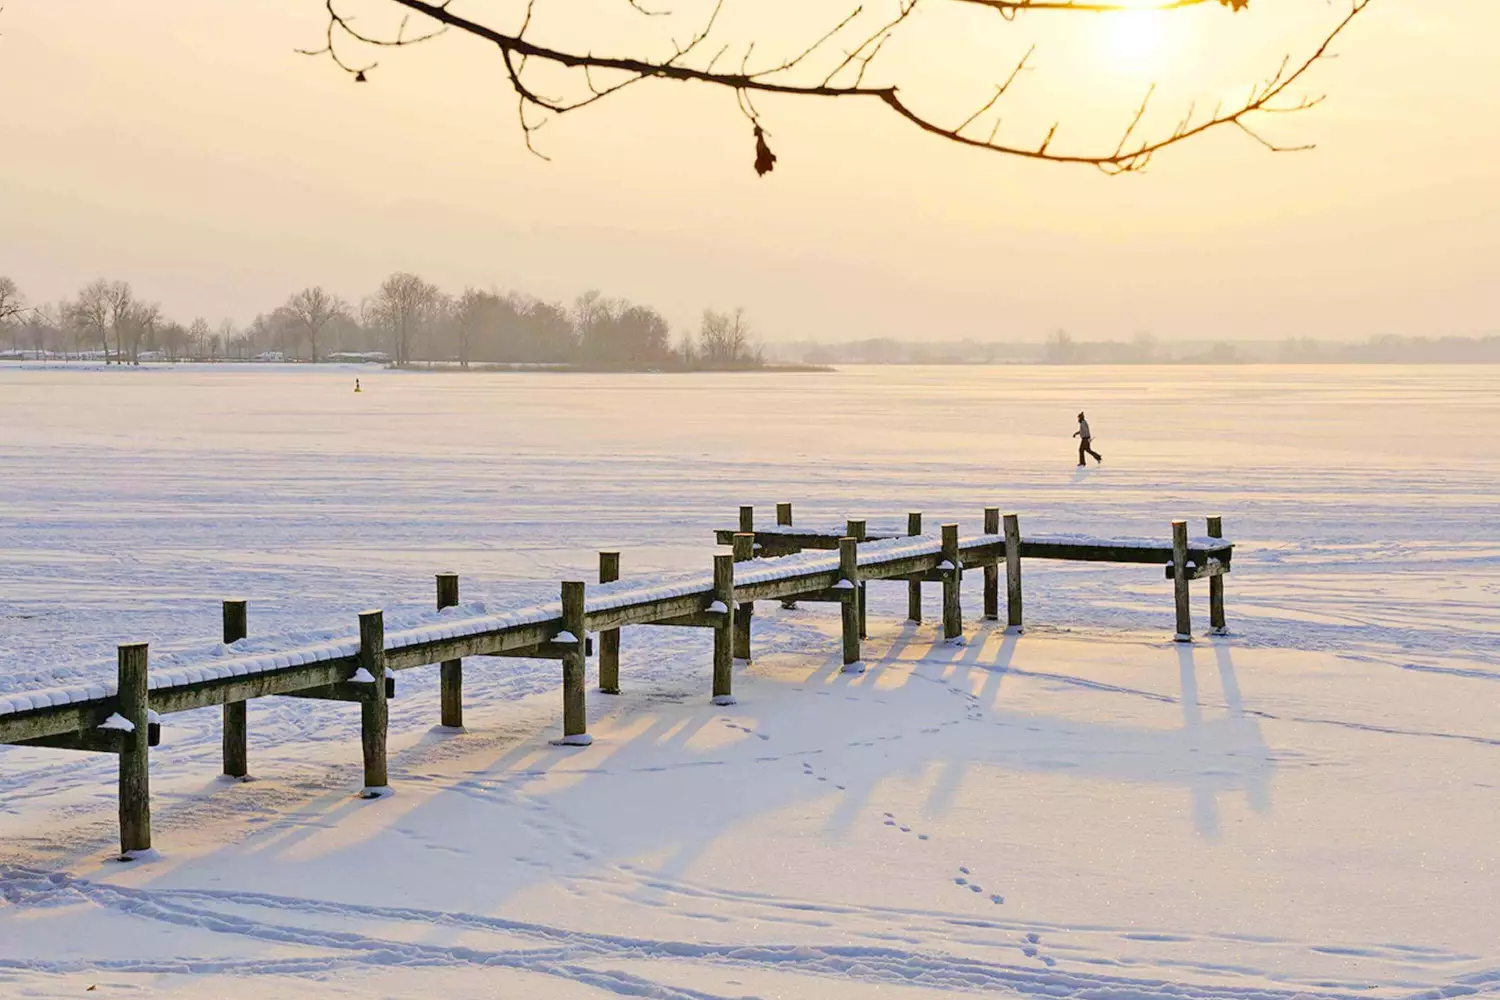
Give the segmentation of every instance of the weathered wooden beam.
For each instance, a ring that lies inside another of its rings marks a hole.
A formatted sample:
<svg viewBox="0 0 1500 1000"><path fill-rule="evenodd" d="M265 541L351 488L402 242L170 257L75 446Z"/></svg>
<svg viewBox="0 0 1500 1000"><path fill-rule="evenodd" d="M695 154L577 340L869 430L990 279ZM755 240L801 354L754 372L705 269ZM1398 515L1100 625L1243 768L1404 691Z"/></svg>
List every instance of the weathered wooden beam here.
<svg viewBox="0 0 1500 1000"><path fill-rule="evenodd" d="M519 626L510 626L494 631L459 637L433 640L387 651L387 667L395 672L450 660L527 648L548 641L561 630L560 618L553 619Z"/></svg>
<svg viewBox="0 0 1500 1000"><path fill-rule="evenodd" d="M378 798L388 793L387 742L388 718L387 689L385 684L386 660L382 611L372 610L359 614L360 647L358 654L358 664L375 682L362 685L369 689L369 696L361 700L361 738L364 772L363 798Z"/></svg>
<svg viewBox="0 0 1500 1000"><path fill-rule="evenodd" d="M563 735L559 743L568 746L587 746L593 742L587 731L587 715L585 681L586 655L585 634L586 584L582 581L564 581L561 586L561 600L563 633L556 640L570 646L562 661L563 685Z"/></svg>
<svg viewBox="0 0 1500 1000"><path fill-rule="evenodd" d="M341 682L358 668L358 654L327 659L296 667L245 675L221 677L168 688L158 688L152 692L152 709L162 715L240 700L249 700L266 696L287 694L294 691Z"/></svg>
<svg viewBox="0 0 1500 1000"><path fill-rule="evenodd" d="M573 651L573 643L550 641L537 646L484 655L495 658L506 658L562 660ZM594 654L596 648L593 639L590 635L584 642L584 654L586 658Z"/></svg>
<svg viewBox="0 0 1500 1000"><path fill-rule="evenodd" d="M908 621L919 624L922 620L922 583L920 578L912 577L908 582ZM922 535L923 516L921 512L909 512L907 516L907 535L913 537Z"/></svg>
<svg viewBox="0 0 1500 1000"><path fill-rule="evenodd" d="M942 585L943 595L943 623L945 639L953 640L962 636L961 585L962 573L961 558L958 543L958 524L950 523L941 526L941 540L942 544L940 568L948 574Z"/></svg>
<svg viewBox="0 0 1500 1000"><path fill-rule="evenodd" d="M440 667L440 726L460 730L463 726L463 681L462 658L442 661ZM453 573L436 574L436 604L439 611L459 604L459 576Z"/></svg>
<svg viewBox="0 0 1500 1000"><path fill-rule="evenodd" d="M714 628L712 701L716 705L731 705L735 703L732 690L733 668L734 663L733 636L735 619L734 556L730 554L714 556L713 610L718 610L718 606L722 605L721 624Z"/></svg>
<svg viewBox="0 0 1500 1000"><path fill-rule="evenodd" d="M599 651L598 667L600 692L608 694L620 694L619 676L620 630L616 628L599 631ZM621 561L619 552L599 552L599 580L601 584L619 581Z"/></svg>
<svg viewBox="0 0 1500 1000"><path fill-rule="evenodd" d="M735 610L735 620L733 641L735 658L747 661L751 660L751 623L755 607L754 600L740 600ZM736 534L733 545L732 556L736 563L748 562L754 558L754 532L742 532Z"/></svg>
<svg viewBox="0 0 1500 1000"><path fill-rule="evenodd" d="M1192 642L1188 564L1187 521L1175 520L1172 523L1172 564L1174 571L1174 593L1176 609L1176 627L1175 640L1181 642Z"/></svg>
<svg viewBox="0 0 1500 1000"><path fill-rule="evenodd" d="M796 595L796 600L811 603L835 603L839 604L850 603L857 600L857 594L846 589L831 588L821 591L803 592Z"/></svg>
<svg viewBox="0 0 1500 1000"><path fill-rule="evenodd" d="M248 738L247 703L243 700L224 702L222 709L222 774L244 780L248 776ZM226 646L248 637L248 605L246 600L224 600L222 606L222 640Z"/></svg>
<svg viewBox="0 0 1500 1000"><path fill-rule="evenodd" d="M702 611L656 621L642 623L644 627L685 627L718 629L723 627L726 617L725 613L706 611Z"/></svg>
<svg viewBox="0 0 1500 1000"><path fill-rule="evenodd" d="M983 562L983 617L987 620L999 620L999 563L993 559L988 559ZM1000 533L1001 527L1000 509L995 507L985 507L983 513L983 532L987 535L995 535Z"/></svg>
<svg viewBox="0 0 1500 1000"><path fill-rule="evenodd" d="M117 683L120 715L132 728L121 734L118 800L121 855L125 860L152 848L149 778L149 734L148 645L144 643L120 645L117 652Z"/></svg>
<svg viewBox="0 0 1500 1000"><path fill-rule="evenodd" d="M861 639L868 638L867 623L867 584L861 580L859 584L859 597L858 601L859 619L859 634ZM866 519L848 519L846 523L846 537L853 537L857 543L866 541L868 533ZM839 552L842 553L842 544Z"/></svg>
<svg viewBox="0 0 1500 1000"><path fill-rule="evenodd" d="M1210 626L1213 634L1220 635L1227 633L1224 598L1224 581L1221 574L1228 571L1228 563L1215 560L1210 565L1220 565L1223 572L1210 575ZM1223 538L1222 516L1209 516L1207 520L1207 535L1211 538Z"/></svg>
<svg viewBox="0 0 1500 1000"><path fill-rule="evenodd" d="M122 752L127 734L123 730L109 729L94 729L88 731L55 735L20 742L14 745L85 752L117 754ZM156 723L148 723L148 746L154 747L160 744L160 726Z"/></svg>
<svg viewBox="0 0 1500 1000"><path fill-rule="evenodd" d="M369 683L356 682L346 681L286 693L280 696L300 699L354 703L361 703L375 696L374 685ZM394 678L389 676L384 679L385 696L387 700L394 698L396 691Z"/></svg>
<svg viewBox="0 0 1500 1000"><path fill-rule="evenodd" d="M1005 539L1005 549L1007 592L1007 624L1009 629L1019 632L1023 629L1023 600L1021 560L1023 552L1018 514L1010 513L1003 517L1003 531Z"/></svg>
<svg viewBox="0 0 1500 1000"><path fill-rule="evenodd" d="M787 598L795 598L804 593L814 593L833 587L838 581L839 577L837 569L831 568L826 570L801 576L736 585L737 597L741 600L767 600Z"/></svg>
<svg viewBox="0 0 1500 1000"><path fill-rule="evenodd" d="M709 588L699 592L680 595L670 598L653 598L637 604L630 604L586 613L586 626L591 630L598 630L648 624L660 619L691 614L700 610L711 597ZM552 635L561 630L560 624L553 629Z"/></svg>
<svg viewBox="0 0 1500 1000"><path fill-rule="evenodd" d="M1204 579L1212 581L1219 579L1230 572L1229 568L1216 560L1211 559L1207 565L1200 565L1190 561L1188 565L1187 577L1189 581ZM1164 567L1164 577L1170 581L1176 578L1176 565L1170 564Z"/></svg>
<svg viewBox="0 0 1500 1000"><path fill-rule="evenodd" d="M848 672L861 672L865 669L862 662L861 643L859 586L861 581L858 560L858 543L856 538L849 536L840 540L840 579L837 589L847 589L853 599L842 604L841 611L841 626L843 671Z"/></svg>
<svg viewBox="0 0 1500 1000"><path fill-rule="evenodd" d="M28 712L0 715L0 744L22 744L29 740L93 729L115 712L118 703L116 698L110 697L33 710Z"/></svg>

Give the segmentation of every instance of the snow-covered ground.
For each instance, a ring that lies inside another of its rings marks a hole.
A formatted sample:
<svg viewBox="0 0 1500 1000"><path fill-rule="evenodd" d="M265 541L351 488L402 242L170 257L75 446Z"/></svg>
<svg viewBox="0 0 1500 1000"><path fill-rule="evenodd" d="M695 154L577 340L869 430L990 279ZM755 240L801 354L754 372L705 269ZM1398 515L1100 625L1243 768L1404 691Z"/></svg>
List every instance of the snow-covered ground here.
<svg viewBox="0 0 1500 1000"><path fill-rule="evenodd" d="M220 597L249 598L252 637L348 630L366 606L413 618L432 605L432 572L459 571L463 598L496 610L553 598L562 577L593 578L597 549L621 549L627 575L707 570L714 527L732 525L737 504L794 500L799 520L899 523L908 508L976 530L983 505L1019 510L1029 531L1166 536L1170 518L1220 512L1239 547L1227 586L1232 638L1172 645L1171 592L1158 567L1026 564L1028 633L1009 637L978 622L977 573L964 597L970 644L942 645L933 624L903 625L904 587L873 584L866 675L840 673L834 609L758 607L755 663L738 671L735 707L710 706L708 637L675 629L626 631L622 697L590 696L592 749L550 748L561 710L555 662L470 660L466 734L437 732L436 671L403 673L392 708L392 799L359 801L357 708L275 698L251 704L251 783L220 783L216 713L170 716L152 765L158 862L125 867L109 859L115 835L113 761L57 751L0 750L0 995L373 996L924 997L959 991L1130 1000L1276 1000L1293 996L1434 998L1500 992L1500 875L1492 848L1500 817L1500 486L1500 368L853 369L831 374L648 376L410 374L321 367L103 369L41 364L0 367L0 694L110 674L115 643L148 639L160 660L216 638ZM1078 408L1087 410L1105 466L1077 471L1069 438Z"/></svg>

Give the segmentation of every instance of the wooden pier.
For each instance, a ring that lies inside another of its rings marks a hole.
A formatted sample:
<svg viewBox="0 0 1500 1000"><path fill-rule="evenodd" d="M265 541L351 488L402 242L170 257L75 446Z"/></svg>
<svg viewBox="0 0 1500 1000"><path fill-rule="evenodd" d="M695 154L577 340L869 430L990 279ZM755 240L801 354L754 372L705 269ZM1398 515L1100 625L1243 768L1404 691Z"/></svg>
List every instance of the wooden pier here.
<svg viewBox="0 0 1500 1000"><path fill-rule="evenodd" d="M584 666L598 634L600 693L620 692L620 629L637 626L706 628L713 631L712 701L732 705L735 662L751 658L751 625L757 602L840 604L842 658L846 670L861 671L861 642L866 636L866 597L870 583L901 582L908 588L908 617L920 622L924 582L942 587L942 635L952 641L962 637L961 581L965 570L983 570L985 620L999 620L999 574L1005 573L1008 629L1023 628L1021 561L1039 559L1162 565L1174 585L1176 640L1192 641L1188 582L1206 577L1210 583L1210 628L1225 628L1223 578L1230 568L1233 544L1223 539L1221 518L1209 518L1207 536L1190 540L1186 521L1173 521L1170 542L1022 534L1018 516L987 507L981 534L961 538L957 524L943 524L936 535L924 534L922 514L909 513L905 533L871 534L864 519L823 531L793 526L791 504L777 504L776 525L756 528L754 507L741 507L738 527L717 532L717 541L732 551L715 556L711 575L677 580L622 580L619 553L600 553L598 585L563 581L558 602L518 611L464 616L458 606L459 576L446 572L436 577L437 619L431 624L387 633L381 610L360 613L357 641L224 657L151 675L145 643L119 646L116 682L0 696L0 744L118 754L121 855L128 859L151 849L149 747L158 745L162 715L222 705L224 774L244 779L249 773L246 701L272 695L359 703L365 798L378 798L387 791L387 704L400 671L438 664L441 672L439 718L443 726L462 727L463 660L472 656L558 659L562 664L563 726L558 745L588 746ZM229 649L248 636L247 602L233 599L223 604L223 641Z"/></svg>

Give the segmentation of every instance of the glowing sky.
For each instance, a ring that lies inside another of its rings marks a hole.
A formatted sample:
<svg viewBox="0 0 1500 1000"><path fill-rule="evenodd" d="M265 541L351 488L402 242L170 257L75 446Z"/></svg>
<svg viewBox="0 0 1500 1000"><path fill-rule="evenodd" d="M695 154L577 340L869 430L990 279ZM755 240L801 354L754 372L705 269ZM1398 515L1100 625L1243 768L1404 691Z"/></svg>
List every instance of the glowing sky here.
<svg viewBox="0 0 1500 1000"><path fill-rule="evenodd" d="M1088 339L1150 331L1164 339L1500 332L1499 58L1500 6L1481 0L1376 0L1300 92L1330 95L1318 110L1264 124L1277 141L1319 144L1312 153L1272 155L1230 130L1157 158L1145 175L1109 178L1087 168L1040 165L953 147L898 122L873 105L764 99L758 102L780 162L766 179L753 174L751 129L727 93L648 82L597 108L551 122L538 138L551 163L527 154L515 124L515 102L491 49L457 36L382 58L369 83L358 87L327 63L292 52L320 40L322 0L184 4L167 0L7 0L0 21L0 266L34 299L57 299L97 276L126 278L173 316L247 319L313 282L356 300L392 269L412 269L454 290L469 282L568 298L588 286L658 304L677 325L692 324L702 306L745 306L763 338L1039 339L1060 326ZM1035 142L1060 119L1058 145L1111 145L1151 81L1159 83L1152 124L1169 126L1195 98L1204 109L1305 47L1346 8L1345 0L1255 0L1249 12L999 17L932 3L882 58L906 94L944 120L961 121L1034 42L1035 64L1001 105L1005 134ZM589 0L540 0L538 30L610 51L655 30L619 0L602 5L615 30ZM838 3L730 0L724 31L784 46L838 15ZM510 9L471 0L460 11Z"/></svg>

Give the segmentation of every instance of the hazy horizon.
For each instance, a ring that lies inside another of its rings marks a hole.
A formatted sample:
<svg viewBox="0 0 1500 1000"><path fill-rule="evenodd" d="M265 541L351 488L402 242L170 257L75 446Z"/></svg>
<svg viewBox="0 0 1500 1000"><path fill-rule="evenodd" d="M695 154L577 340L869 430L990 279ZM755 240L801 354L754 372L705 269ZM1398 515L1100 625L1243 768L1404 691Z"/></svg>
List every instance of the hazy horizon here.
<svg viewBox="0 0 1500 1000"><path fill-rule="evenodd" d="M314 283L356 301L392 270L412 270L449 289L496 286L564 300L590 287L658 306L677 328L695 325L701 308L744 306L764 341L894 339L1035 342L1060 327L1085 340L1126 339L1143 330L1164 341L1482 335L1499 331L1492 290L1500 253L1500 197L1487 174L1500 140L1486 127L1500 79L1489 44L1500 10L1474 2L1431 7L1376 0L1306 88L1330 96L1321 109L1266 124L1278 141L1318 143L1315 152L1273 155L1229 131L1161 155L1146 174L1111 179L1088 169L1032 164L953 147L861 109L771 102L763 108L781 162L765 179L751 172L748 125L725 96L652 82L598 109L552 123L543 135L550 164L526 153L496 57L459 36L384 58L369 84L357 87L327 63L293 53L321 40L320 4L286 0L246 7L11 0L0 13L0 88L26 97L8 109L6 153L0 155L0 266L34 302L55 301L96 277L124 278L173 317L248 320ZM1341 6L1258 0L1247 13L1201 10L1175 15L1147 52L1122 52L1103 18L1019 18L990 47L952 53L955 62L1005 62L1038 40L1038 71L1014 96L1021 135L1056 111L1066 135L1116 132L1151 79L1161 79L1160 114L1173 119L1188 102L1272 70L1284 51L1302 52ZM934 92L957 109L963 103L946 67L929 75Z"/></svg>

